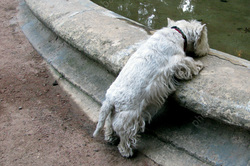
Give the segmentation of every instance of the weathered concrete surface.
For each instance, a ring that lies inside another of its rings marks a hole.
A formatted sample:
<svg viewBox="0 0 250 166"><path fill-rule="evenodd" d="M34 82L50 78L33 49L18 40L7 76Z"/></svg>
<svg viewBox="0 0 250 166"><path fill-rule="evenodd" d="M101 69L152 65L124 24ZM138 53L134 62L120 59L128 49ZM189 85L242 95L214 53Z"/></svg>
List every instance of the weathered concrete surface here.
<svg viewBox="0 0 250 166"><path fill-rule="evenodd" d="M242 166L249 164L250 156L248 155L250 152L250 135L249 131L239 128L222 124L213 120L198 115L177 106L173 100L169 100L170 108L158 118L154 119L152 124L148 127L146 133L142 135L141 141L138 146L139 151L143 153L157 163L163 165L172 166L187 165L222 165L233 166L237 165ZM19 18L22 29L29 40L34 47L49 63L52 67L51 69L59 83L71 96L74 100L83 110L89 117L92 121L96 122L98 118L98 112L106 90L115 78L114 76L105 70L102 66L86 57L80 52L73 48L39 22L29 11L23 3L21 13Z"/></svg>
<svg viewBox="0 0 250 166"><path fill-rule="evenodd" d="M117 74L124 65L129 57L143 41L145 41L149 36L146 30L134 22L96 5L88 0L73 0L69 1L61 0L56 0L52 1L46 0L26 0L28 5L36 16L54 32L77 49L84 52L91 58L102 64L110 71ZM193 111L201 114L204 116L218 119L231 124L241 126L246 128L250 128L250 78L249 80L250 72L249 61L234 57L212 50L212 56L208 56L201 59L206 66L199 76L191 81L183 83L175 95L176 100L182 105Z"/></svg>

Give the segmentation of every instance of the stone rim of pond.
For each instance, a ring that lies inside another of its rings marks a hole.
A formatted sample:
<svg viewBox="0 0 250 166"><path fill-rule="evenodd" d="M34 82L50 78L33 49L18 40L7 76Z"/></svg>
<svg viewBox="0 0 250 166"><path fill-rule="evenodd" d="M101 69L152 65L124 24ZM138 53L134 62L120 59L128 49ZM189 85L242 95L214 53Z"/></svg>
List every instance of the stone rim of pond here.
<svg viewBox="0 0 250 166"><path fill-rule="evenodd" d="M57 0L53 1L45 0L26 0L27 4L36 17L60 37L77 49L85 53L90 58L101 64L115 75L117 75L128 59L131 54L150 36L147 29L142 25L99 6L88 0L61 1ZM183 106L203 116L223 121L224 122L246 128L250 128L250 94L249 82L250 70L250 62L246 60L228 55L215 50L211 49L211 55L199 59L206 65L200 75L196 77L191 81L183 82L173 96L175 100Z"/></svg>

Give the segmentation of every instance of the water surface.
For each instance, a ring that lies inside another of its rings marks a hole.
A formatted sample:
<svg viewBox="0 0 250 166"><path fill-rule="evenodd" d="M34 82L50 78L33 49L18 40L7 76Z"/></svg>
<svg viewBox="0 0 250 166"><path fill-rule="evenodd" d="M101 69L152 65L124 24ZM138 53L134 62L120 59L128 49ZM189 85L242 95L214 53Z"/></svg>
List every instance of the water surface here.
<svg viewBox="0 0 250 166"><path fill-rule="evenodd" d="M250 60L250 0L153 0L92 0L96 3L121 15L141 23L153 29L159 29L167 25L167 17L168 17L174 20L187 19L185 20L195 19L201 21L207 25L208 29L208 35L210 47L245 59Z"/></svg>

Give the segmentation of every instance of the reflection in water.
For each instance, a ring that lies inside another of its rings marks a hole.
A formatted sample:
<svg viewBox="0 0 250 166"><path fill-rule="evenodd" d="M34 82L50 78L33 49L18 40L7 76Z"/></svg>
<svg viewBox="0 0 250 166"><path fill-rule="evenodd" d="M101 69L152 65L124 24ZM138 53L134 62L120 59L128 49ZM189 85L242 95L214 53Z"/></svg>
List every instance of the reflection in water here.
<svg viewBox="0 0 250 166"><path fill-rule="evenodd" d="M140 5L138 9L138 21L140 22L144 22L145 25L151 28L152 28L153 21L155 18L155 14L154 14L156 11L156 9L149 4L151 3L144 3L140 2L139 5Z"/></svg>
<svg viewBox="0 0 250 166"><path fill-rule="evenodd" d="M146 19L148 19L147 24L150 28L151 27L153 20L155 17L155 15L153 14Z"/></svg>
<svg viewBox="0 0 250 166"><path fill-rule="evenodd" d="M193 4L192 6L191 4L191 0L181 0L179 7L180 8L181 8L183 12L192 12L194 8Z"/></svg>
<svg viewBox="0 0 250 166"><path fill-rule="evenodd" d="M207 0L136 0L91 0L94 2L119 14L141 23L153 29L159 29L167 25L167 17L175 20L186 19L186 20L195 19L207 24L208 30L208 35L210 47L240 57L250 60L250 49L249 45L250 41L250 15L249 0L239 0L227 1L217 0L215 1Z"/></svg>

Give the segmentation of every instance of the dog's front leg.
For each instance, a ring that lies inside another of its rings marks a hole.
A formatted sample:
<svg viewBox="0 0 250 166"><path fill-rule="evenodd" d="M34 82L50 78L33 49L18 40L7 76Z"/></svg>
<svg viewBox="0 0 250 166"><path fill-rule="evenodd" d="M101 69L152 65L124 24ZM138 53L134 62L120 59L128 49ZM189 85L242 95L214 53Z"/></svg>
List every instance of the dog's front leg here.
<svg viewBox="0 0 250 166"><path fill-rule="evenodd" d="M203 66L202 62L198 61L195 61L192 57L188 57L183 55L175 55L172 59L172 65L171 63L174 72L174 76L178 78L178 79L182 79L187 80L192 79L193 74L194 75L198 75L198 74L203 67Z"/></svg>
<svg viewBox="0 0 250 166"><path fill-rule="evenodd" d="M202 62L200 61L196 61L191 57L185 57L187 58L183 58L188 62L186 62L187 64L190 68L193 75L198 75L199 73L203 68L204 67Z"/></svg>

